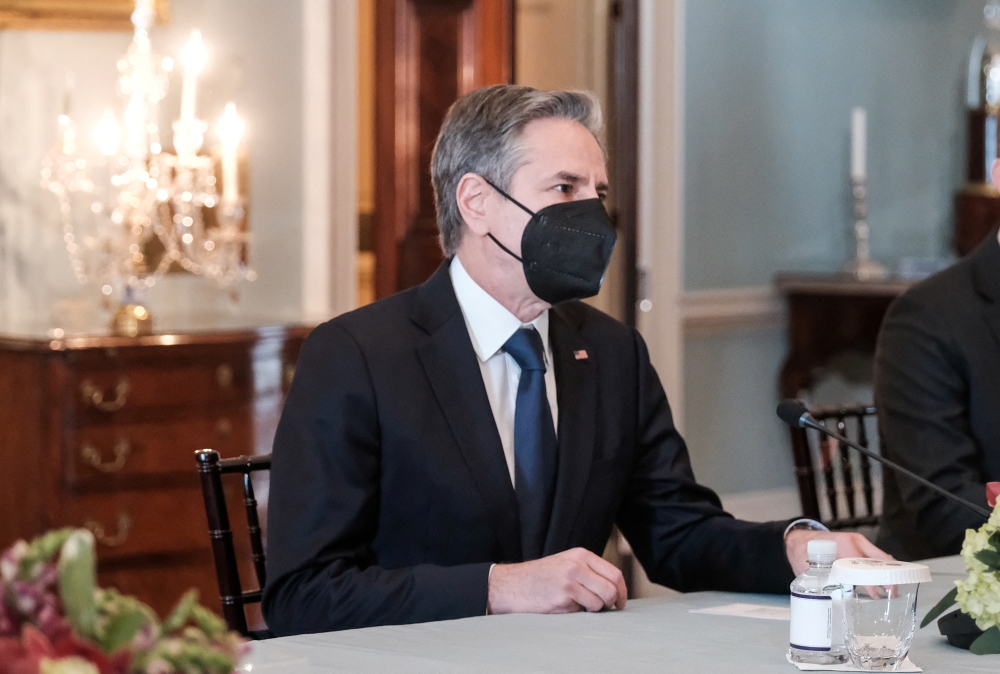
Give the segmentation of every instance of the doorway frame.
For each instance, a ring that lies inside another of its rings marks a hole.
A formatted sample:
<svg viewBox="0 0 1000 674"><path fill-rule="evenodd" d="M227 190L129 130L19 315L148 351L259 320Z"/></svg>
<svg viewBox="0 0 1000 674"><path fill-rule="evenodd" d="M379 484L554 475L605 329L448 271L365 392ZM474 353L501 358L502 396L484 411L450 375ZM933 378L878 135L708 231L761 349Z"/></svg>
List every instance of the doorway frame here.
<svg viewBox="0 0 1000 674"><path fill-rule="evenodd" d="M677 429L684 431L684 339L682 305L684 264L684 136L685 0L640 0L639 61L638 243L639 301L648 300L647 310L637 311L637 327L647 342L652 360L668 397Z"/></svg>

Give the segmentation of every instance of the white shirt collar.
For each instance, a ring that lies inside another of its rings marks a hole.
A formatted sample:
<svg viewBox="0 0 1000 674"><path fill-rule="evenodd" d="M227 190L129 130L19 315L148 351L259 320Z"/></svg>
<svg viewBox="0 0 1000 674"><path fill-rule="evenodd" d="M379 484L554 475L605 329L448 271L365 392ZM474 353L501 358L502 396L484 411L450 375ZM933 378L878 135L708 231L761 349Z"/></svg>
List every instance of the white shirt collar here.
<svg viewBox="0 0 1000 674"><path fill-rule="evenodd" d="M480 361L485 362L498 353L510 337L519 329L525 325L514 315L473 280L456 254L450 265L450 275L456 295L468 328L473 346ZM530 323L540 334L544 347L546 363L551 362L551 352L549 340L549 313L547 309Z"/></svg>

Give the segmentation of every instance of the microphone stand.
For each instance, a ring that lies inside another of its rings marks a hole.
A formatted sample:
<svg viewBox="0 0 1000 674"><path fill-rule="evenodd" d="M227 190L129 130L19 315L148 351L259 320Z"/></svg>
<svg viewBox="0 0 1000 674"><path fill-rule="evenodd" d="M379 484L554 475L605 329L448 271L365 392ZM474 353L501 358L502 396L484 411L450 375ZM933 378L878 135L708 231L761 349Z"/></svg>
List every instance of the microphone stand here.
<svg viewBox="0 0 1000 674"><path fill-rule="evenodd" d="M795 401L783 401L778 407L778 415L783 421L791 426L806 427L814 429L851 447L868 457L891 468L895 471L906 476L952 501L962 506L987 520L991 515L990 511L950 492L892 461L877 454L830 429L818 421L799 403ZM791 415L803 412L795 418Z"/></svg>

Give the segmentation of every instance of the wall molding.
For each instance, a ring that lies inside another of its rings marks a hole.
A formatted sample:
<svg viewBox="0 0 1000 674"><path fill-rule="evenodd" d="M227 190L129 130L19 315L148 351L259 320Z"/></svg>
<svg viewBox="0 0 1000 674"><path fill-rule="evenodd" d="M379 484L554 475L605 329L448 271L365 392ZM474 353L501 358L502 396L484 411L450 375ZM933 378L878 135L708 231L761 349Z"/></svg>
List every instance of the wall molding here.
<svg viewBox="0 0 1000 674"><path fill-rule="evenodd" d="M784 298L770 286L725 288L684 292L680 300L680 308L685 334L715 334L732 331L755 329L783 329L786 323L787 309Z"/></svg>
<svg viewBox="0 0 1000 674"><path fill-rule="evenodd" d="M353 309L357 302L357 234L358 28L357 3L332 0L304 0L302 13L303 103L302 134L303 207L302 226L302 310L310 318L323 319Z"/></svg>

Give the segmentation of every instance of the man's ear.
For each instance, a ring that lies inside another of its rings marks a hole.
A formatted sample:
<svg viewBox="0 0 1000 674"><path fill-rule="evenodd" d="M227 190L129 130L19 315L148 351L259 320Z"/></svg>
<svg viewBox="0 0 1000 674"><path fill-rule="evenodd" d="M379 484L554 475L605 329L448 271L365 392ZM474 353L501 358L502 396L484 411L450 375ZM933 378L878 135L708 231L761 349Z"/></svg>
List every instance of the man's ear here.
<svg viewBox="0 0 1000 674"><path fill-rule="evenodd" d="M456 188L456 201L462 218L471 231L478 236L485 236L490 230L488 219L488 211L487 200L493 193L493 188L479 175L471 172L463 175L460 179Z"/></svg>
<svg viewBox="0 0 1000 674"><path fill-rule="evenodd" d="M998 189L1000 189L1000 159L998 159L993 162L991 169L991 177L993 185Z"/></svg>

